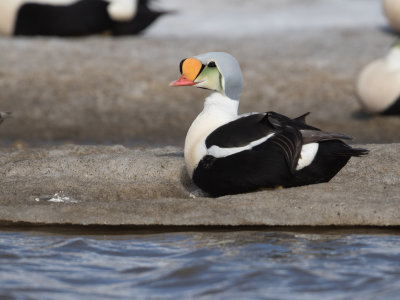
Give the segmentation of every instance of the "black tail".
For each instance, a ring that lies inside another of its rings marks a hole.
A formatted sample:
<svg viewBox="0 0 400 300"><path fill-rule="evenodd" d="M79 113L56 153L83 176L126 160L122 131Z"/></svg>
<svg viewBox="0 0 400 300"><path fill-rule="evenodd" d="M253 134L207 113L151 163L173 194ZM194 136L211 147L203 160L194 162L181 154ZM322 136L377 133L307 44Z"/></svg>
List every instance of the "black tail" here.
<svg viewBox="0 0 400 300"><path fill-rule="evenodd" d="M336 152L332 153L333 155L337 156L356 157L360 157L368 154L369 152L369 150L362 148L353 148L345 143L343 141L341 146Z"/></svg>
<svg viewBox="0 0 400 300"><path fill-rule="evenodd" d="M352 154L351 156L361 157L362 156L369 154L369 150L361 148L352 148Z"/></svg>
<svg viewBox="0 0 400 300"><path fill-rule="evenodd" d="M163 11L156 11L152 10L149 6L149 0L139 0L137 6L138 4L136 16L134 17L132 21L124 22L113 22L111 30L114 36L116 36L137 34L141 32L145 29L159 17L167 13Z"/></svg>
<svg viewBox="0 0 400 300"><path fill-rule="evenodd" d="M327 182L329 181L345 166L352 156L359 157L368 154L368 150L360 148L353 148L340 140L328 140L320 142L317 155L312 163L308 166L298 171L291 185L292 186L296 186L316 183Z"/></svg>

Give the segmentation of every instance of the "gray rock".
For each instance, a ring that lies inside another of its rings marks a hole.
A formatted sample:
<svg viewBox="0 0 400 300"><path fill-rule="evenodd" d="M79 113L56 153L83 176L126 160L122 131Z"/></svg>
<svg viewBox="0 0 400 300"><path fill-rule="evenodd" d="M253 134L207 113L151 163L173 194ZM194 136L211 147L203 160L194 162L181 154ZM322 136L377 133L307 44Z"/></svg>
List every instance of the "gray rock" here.
<svg viewBox="0 0 400 300"><path fill-rule="evenodd" d="M183 28L181 21L193 22L193 15L182 13L182 19L167 16L154 26L144 38L118 38L95 37L71 39L47 38L0 38L0 110L13 112L13 116L0 125L0 146L14 144L19 148L0 148L0 223L123 225L307 225L344 225L400 226L399 202L400 198L400 143L399 133L400 117L368 116L360 112L354 86L356 75L370 61L385 54L395 38L379 30L379 5L374 1L331 3L324 1L278 1L257 1L248 6L253 10L264 9L267 14L257 13L258 18L270 20L265 29L252 19L250 23L262 30L250 35L240 23L241 34L222 38L215 35L205 38L188 34L182 37L169 35L169 31ZM371 152L367 157L355 158L329 183L272 191L263 191L214 199L208 198L191 183L184 168L182 149L184 137L192 121L202 108L207 92L193 88L169 88L168 84L179 76L178 67L180 60L188 56L215 50L231 52L239 61L243 70L244 84L240 113L272 110L294 117L310 111L309 123L328 131L344 133L353 136L357 144L366 143ZM55 146L68 143L133 144L135 148L120 146ZM189 11L196 7L195 15L200 16L197 1L190 1ZM309 24L309 14L321 11ZM230 24L237 24L235 14L230 16ZM208 7L203 5L203 13L210 13ZM40 144L38 148L22 147ZM185 31L191 33L193 28L187 27ZM167 144L175 147L161 147Z"/></svg>
<svg viewBox="0 0 400 300"><path fill-rule="evenodd" d="M240 112L263 111L273 110L294 117L309 111L311 123L328 131L341 132L353 136L356 143L377 143L400 142L400 136L397 131L400 125L400 117L370 117L360 112L354 86L356 75L364 65L386 53L394 38L373 28L340 29L313 29L291 34L276 32L261 37L246 37L238 39L202 38L165 38L159 37L110 39L101 37L93 37L86 39L13 39L0 38L0 109L13 111L13 117L0 126L0 139L11 141L18 139L29 142L42 141L55 142L60 141L105 143L142 144L152 143L182 146L185 135L190 124L201 109L208 92L193 88L172 88L167 85L179 76L179 63L182 58L212 50L222 50L230 52L237 58L243 68L244 84Z"/></svg>
<svg viewBox="0 0 400 300"><path fill-rule="evenodd" d="M192 225L238 226L257 225L279 225L324 226L331 225L400 226L400 167L400 144L370 145L366 146L372 152L364 158L353 158L349 163L331 182L289 189L271 190L217 198L198 197L194 198L190 195L197 190L191 183L184 168L182 149L174 147L129 149L122 146L73 146L51 147L46 149L4 150L0 151L0 220L1 224L18 223L96 225L169 225L173 226Z"/></svg>

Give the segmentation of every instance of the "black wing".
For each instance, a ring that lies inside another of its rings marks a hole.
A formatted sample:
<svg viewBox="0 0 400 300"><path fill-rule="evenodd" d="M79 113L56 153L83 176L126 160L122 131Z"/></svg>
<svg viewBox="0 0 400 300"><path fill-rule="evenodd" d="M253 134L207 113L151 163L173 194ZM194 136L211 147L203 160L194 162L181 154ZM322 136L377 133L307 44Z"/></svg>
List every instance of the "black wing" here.
<svg viewBox="0 0 400 300"><path fill-rule="evenodd" d="M304 114L296 118L292 119L280 114L273 112L266 112L268 113L253 114L241 117L233 121L218 128L208 136L206 143L207 149L213 145L226 148L233 147L239 147L247 145L251 142L259 139L269 134L277 131L277 129L283 130L283 128L289 126L301 131L304 135L308 137L312 131L316 131L313 136L324 136L326 139L326 134L317 128L306 124L305 118L309 113ZM347 136L335 134L339 139L348 138ZM314 139L310 138L312 143Z"/></svg>
<svg viewBox="0 0 400 300"><path fill-rule="evenodd" d="M303 144L328 140L347 139L350 137L340 134L324 132L317 128L306 124L305 118L309 113L303 115L294 119L289 118L283 115L273 112L268 112L263 114L254 114L242 117L218 128L209 135L206 140L206 147L209 148L214 145L223 148L241 147L248 145L252 142L260 139L272 133L275 134L264 143L272 143L280 148L292 173L294 173L298 162Z"/></svg>
<svg viewBox="0 0 400 300"><path fill-rule="evenodd" d="M209 135L206 140L206 147L209 148L215 145L222 148L227 148L240 147L248 145L252 142L260 139L274 132L274 135L265 143L272 143L279 147L284 155L291 171L294 172L300 155L302 144L302 136L299 130L301 128L314 129L304 123L304 115L298 119L291 119L279 114L273 112L269 112L264 114L254 114L240 118L218 128Z"/></svg>
<svg viewBox="0 0 400 300"><path fill-rule="evenodd" d="M14 35L24 35L29 36L33 35L56 36L79 36L103 32L109 29L111 22L107 12L108 2L102 1L83 0L67 4L63 4L29 3L29 1L21 6L18 13L14 30Z"/></svg>
<svg viewBox="0 0 400 300"><path fill-rule="evenodd" d="M285 157L287 163L292 174L295 172L296 168L300 155L303 143L302 135L299 130L299 127L308 127L303 120L293 120L284 116L273 112L266 113L266 118L270 124L272 124L275 130L275 135L268 141L278 146L282 151Z"/></svg>
<svg viewBox="0 0 400 300"><path fill-rule="evenodd" d="M159 17L167 13L163 11L155 11L151 9L149 5L152 2L148 0L139 0L137 4L137 11L135 17L130 21L124 22L126 21L117 21L113 20L111 27L112 34L117 36L138 34L146 28Z"/></svg>
<svg viewBox="0 0 400 300"><path fill-rule="evenodd" d="M206 142L206 147L209 148L214 145L223 148L228 148L245 146L254 141L264 137L269 134L274 132L273 126L268 123L269 122L264 122L265 114L253 114L243 117L239 118L220 127L215 130L207 137Z"/></svg>

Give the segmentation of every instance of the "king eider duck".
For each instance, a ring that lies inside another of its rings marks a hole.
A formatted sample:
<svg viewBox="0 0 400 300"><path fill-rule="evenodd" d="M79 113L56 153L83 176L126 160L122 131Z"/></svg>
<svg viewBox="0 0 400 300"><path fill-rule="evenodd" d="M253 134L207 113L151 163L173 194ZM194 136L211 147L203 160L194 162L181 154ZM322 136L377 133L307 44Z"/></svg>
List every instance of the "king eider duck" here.
<svg viewBox="0 0 400 300"><path fill-rule="evenodd" d="M192 86L212 90L211 94L205 99L204 109L193 122L186 136L184 154L187 171L195 184L210 195L215 197L230 194L244 193L265 188L290 187L326 182L336 175L352 156L360 156L366 154L368 150L352 148L341 140L349 138L341 134L325 132L306 124L305 120L306 114L294 119L274 112L243 114L237 114L242 87L242 76L240 66L234 57L225 52L213 52L182 59L180 66L181 77L169 85L174 86Z"/></svg>
<svg viewBox="0 0 400 300"><path fill-rule="evenodd" d="M0 34L5 35L15 35L34 36L38 35L47 36L80 36L108 32L114 35L119 35L138 34L164 13L151 10L148 6L148 0L0 0Z"/></svg>
<svg viewBox="0 0 400 300"><path fill-rule="evenodd" d="M393 115L400 115L400 41L397 41L386 56L387 57L375 60L364 67L359 74L356 84L356 88L359 102L365 111L372 114Z"/></svg>

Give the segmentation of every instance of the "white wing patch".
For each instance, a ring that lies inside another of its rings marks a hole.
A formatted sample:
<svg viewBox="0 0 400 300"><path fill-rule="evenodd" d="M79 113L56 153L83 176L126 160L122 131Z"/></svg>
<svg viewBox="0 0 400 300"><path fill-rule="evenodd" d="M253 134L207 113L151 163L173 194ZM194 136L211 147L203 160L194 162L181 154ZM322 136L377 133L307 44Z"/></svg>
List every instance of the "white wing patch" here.
<svg viewBox="0 0 400 300"><path fill-rule="evenodd" d="M137 1L127 0L107 0L110 4L108 5L107 10L111 18L115 21L129 21L133 19L137 12Z"/></svg>
<svg viewBox="0 0 400 300"><path fill-rule="evenodd" d="M224 148L214 145L207 149L207 154L210 155L214 156L216 158L220 158L229 156L246 150L250 150L255 147L263 143L275 134L276 133L271 133L271 134L252 142L245 146L240 147Z"/></svg>
<svg viewBox="0 0 400 300"><path fill-rule="evenodd" d="M250 113L245 113L238 116L238 120L240 118L247 117L253 115L257 115L255 114L260 115L264 115L265 117L266 113L254 112L248 112Z"/></svg>
<svg viewBox="0 0 400 300"><path fill-rule="evenodd" d="M319 144L317 143L309 143L311 144L306 144L302 146L300 157L300 158L297 165L296 170L300 170L305 167L306 167L311 164L315 157L317 153L319 146Z"/></svg>

